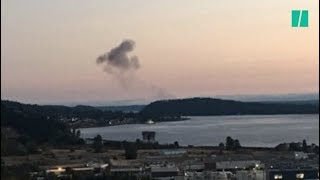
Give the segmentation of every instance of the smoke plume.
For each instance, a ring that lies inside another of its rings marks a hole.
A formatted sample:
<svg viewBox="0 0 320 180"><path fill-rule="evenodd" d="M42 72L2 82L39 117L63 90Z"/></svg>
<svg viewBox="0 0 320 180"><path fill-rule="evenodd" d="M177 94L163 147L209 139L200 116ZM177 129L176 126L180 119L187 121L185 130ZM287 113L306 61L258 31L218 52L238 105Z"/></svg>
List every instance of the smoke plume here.
<svg viewBox="0 0 320 180"><path fill-rule="evenodd" d="M132 51L133 51L135 46L135 42L131 40L124 40L120 45L112 49L108 52L104 54L99 56L96 61L98 65L99 64L105 63L106 71L110 73L112 73L116 71L124 72L130 70L135 70L139 68L140 66L139 60L137 56L128 57L128 53Z"/></svg>
<svg viewBox="0 0 320 180"><path fill-rule="evenodd" d="M140 62L137 56L129 56L128 54L134 50L135 46L135 42L132 40L123 40L120 44L109 51L101 55L95 60L98 65L103 65L106 72L112 76L117 83L119 83L122 88L130 94L134 94L134 91L139 91L141 90L150 92L143 95L147 96L147 94L151 93L151 98L161 99L165 98L174 97L168 93L163 89L139 79L136 75L135 71L140 68Z"/></svg>

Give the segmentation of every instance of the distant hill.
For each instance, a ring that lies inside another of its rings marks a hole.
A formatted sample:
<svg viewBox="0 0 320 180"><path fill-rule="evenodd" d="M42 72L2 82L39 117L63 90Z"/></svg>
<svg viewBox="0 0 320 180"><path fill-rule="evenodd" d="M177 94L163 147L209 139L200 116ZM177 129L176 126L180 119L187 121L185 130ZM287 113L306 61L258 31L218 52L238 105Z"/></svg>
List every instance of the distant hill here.
<svg viewBox="0 0 320 180"><path fill-rule="evenodd" d="M2 135L6 136L7 134L2 130L10 129L10 131L16 132L18 139L15 140L20 143L21 143L27 147L29 143L37 143L64 144L75 143L79 139L76 137L74 137L68 125L62 122L57 119L53 119L49 118L44 112L40 111L34 106L30 105L26 105L14 102L5 101L1 101L1 131ZM13 152L11 152L9 143L6 138L1 139L1 154L9 154ZM15 151L20 148L14 148Z"/></svg>
<svg viewBox="0 0 320 180"><path fill-rule="evenodd" d="M289 104L304 105L314 105L319 106L319 100L298 100L296 101L293 100L289 101L264 101L259 103L263 103L270 104L276 103L285 104Z"/></svg>
<svg viewBox="0 0 320 180"><path fill-rule="evenodd" d="M144 105L130 105L128 106L97 106L96 108L103 111L111 111L115 112L113 111L129 112L139 112L146 106Z"/></svg>
<svg viewBox="0 0 320 180"><path fill-rule="evenodd" d="M5 100L1 100L1 127L10 127L17 130L19 133L27 135L34 139L38 142L44 142L53 137L61 138L63 134L63 138L70 135L70 124L72 119L83 120L92 120L96 126L105 125L107 121L116 119L120 120L127 119L134 119L137 114L131 113L125 113L118 111L103 111L96 108L95 107L79 105L74 107L61 106L49 105L39 105L25 104L17 102Z"/></svg>
<svg viewBox="0 0 320 180"><path fill-rule="evenodd" d="M227 100L208 98L190 98L188 99L164 100L154 102L146 106L141 112L144 116L195 116L218 115L262 115L285 114L315 114L319 113L319 104L305 104L291 103L277 102L279 103L271 102L266 103L258 102L244 102L231 100Z"/></svg>
<svg viewBox="0 0 320 180"><path fill-rule="evenodd" d="M69 119L69 120L74 118L79 119L93 119L102 124L105 124L109 120L116 119L131 118L135 117L135 113L126 113L118 111L105 111L98 109L95 107L79 105L72 107L65 106L47 105L37 105L25 104L17 102L9 101L5 100L1 100L1 106L11 110L13 112L21 114L26 114L40 116L47 118L59 120L65 119Z"/></svg>
<svg viewBox="0 0 320 180"><path fill-rule="evenodd" d="M222 96L218 96L215 98L223 99L227 99L239 101L248 102L302 102L315 101L319 101L319 93L293 93L291 94L269 94L262 95L264 94L258 95L238 95Z"/></svg>

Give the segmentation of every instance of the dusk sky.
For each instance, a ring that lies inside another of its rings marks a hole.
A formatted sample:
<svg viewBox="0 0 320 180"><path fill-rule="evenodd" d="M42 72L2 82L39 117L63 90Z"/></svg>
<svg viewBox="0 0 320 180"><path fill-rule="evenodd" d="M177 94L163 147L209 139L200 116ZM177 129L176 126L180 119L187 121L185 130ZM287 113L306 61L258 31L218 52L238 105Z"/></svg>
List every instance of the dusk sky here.
<svg viewBox="0 0 320 180"><path fill-rule="evenodd" d="M142 0L58 0L51 1L36 0L1 0L1 98L31 103L51 103L122 100L179 97L254 94L318 93L319 77L319 16L319 0L244 0L240 1L222 0L160 0L156 1ZM138 56L141 67L130 74L129 85L124 86L111 74L104 72L103 66L96 64L96 58L118 45L125 39L133 39L137 45L130 54ZM309 9L309 28L291 28L291 13L293 9Z"/></svg>

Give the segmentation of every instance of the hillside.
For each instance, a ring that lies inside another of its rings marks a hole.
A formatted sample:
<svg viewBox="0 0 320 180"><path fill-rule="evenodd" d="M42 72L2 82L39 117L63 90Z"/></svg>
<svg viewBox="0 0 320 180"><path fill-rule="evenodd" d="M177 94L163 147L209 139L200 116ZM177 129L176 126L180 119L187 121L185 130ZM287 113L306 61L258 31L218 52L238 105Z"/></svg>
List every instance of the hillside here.
<svg viewBox="0 0 320 180"><path fill-rule="evenodd" d="M165 100L161 101L157 101L150 104L145 107L141 112L144 116L195 116L218 115L261 115L284 114L312 114L319 113L318 104L297 104L275 103L245 102L238 101L217 99L209 98L191 98L189 99Z"/></svg>
<svg viewBox="0 0 320 180"><path fill-rule="evenodd" d="M3 105L11 109L16 112L24 112L30 114L38 114L43 116L57 119L66 118L79 118L83 119L87 118L98 119L112 119L121 117L132 116L132 114L125 114L119 111L103 111L94 107L88 106L79 105L72 107L65 106L51 105L37 105L25 104L17 102L2 100L1 101L1 105Z"/></svg>
<svg viewBox="0 0 320 180"><path fill-rule="evenodd" d="M111 111L115 112L113 111L129 112L139 112L146 106L144 105L130 105L128 106L97 106L96 108L103 111Z"/></svg>

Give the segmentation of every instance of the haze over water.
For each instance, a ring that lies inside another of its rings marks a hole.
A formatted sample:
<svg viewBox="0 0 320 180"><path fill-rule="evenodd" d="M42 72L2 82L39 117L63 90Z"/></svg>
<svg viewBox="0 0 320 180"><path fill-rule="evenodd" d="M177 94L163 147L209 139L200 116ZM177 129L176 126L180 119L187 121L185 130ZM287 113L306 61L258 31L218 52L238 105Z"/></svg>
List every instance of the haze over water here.
<svg viewBox="0 0 320 180"><path fill-rule="evenodd" d="M158 123L150 125L144 124L135 124L115 126L94 128L81 129L82 137L91 138L99 134L105 139L112 140L121 140L134 141L138 138L142 139L141 134L142 131L156 131L156 140L160 143L173 143L174 141L178 141L180 145L217 145L221 142L224 142L226 137L230 136L234 138L239 139L242 146L273 147L284 142L296 142L306 139L308 143L312 143L319 144L319 114L315 115L269 115L265 116L261 115L257 116L213 116L191 117L190 120L184 121Z"/></svg>

